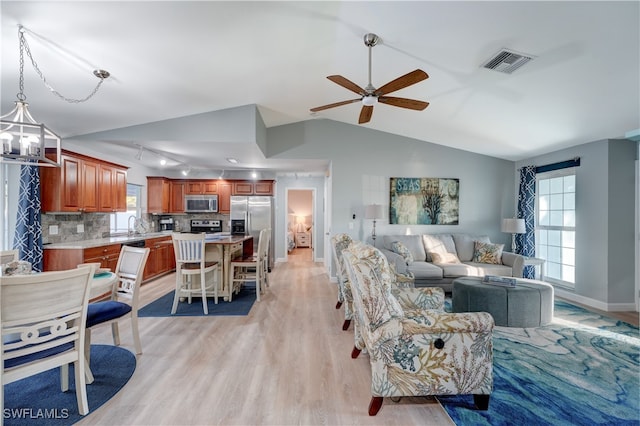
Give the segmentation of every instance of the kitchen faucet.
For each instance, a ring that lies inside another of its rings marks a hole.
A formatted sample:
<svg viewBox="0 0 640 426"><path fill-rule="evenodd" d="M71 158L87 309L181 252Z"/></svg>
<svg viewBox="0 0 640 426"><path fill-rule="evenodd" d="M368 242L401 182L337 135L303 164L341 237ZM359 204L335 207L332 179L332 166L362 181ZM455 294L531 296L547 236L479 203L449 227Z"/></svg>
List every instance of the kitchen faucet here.
<svg viewBox="0 0 640 426"><path fill-rule="evenodd" d="M138 220L136 216L134 215L130 215L128 219L128 235L131 236L135 234L135 228L137 224ZM131 220L133 217L133 228L131 225Z"/></svg>

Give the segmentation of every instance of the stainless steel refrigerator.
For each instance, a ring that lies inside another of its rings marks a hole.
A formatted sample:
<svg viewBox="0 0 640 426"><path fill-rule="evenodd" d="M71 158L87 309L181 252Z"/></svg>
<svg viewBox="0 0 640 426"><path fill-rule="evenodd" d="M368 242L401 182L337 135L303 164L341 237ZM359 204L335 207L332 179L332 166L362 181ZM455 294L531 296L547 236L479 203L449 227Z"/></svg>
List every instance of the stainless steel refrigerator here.
<svg viewBox="0 0 640 426"><path fill-rule="evenodd" d="M274 242L274 205L273 198L269 196L231 196L231 209L230 216L231 222L244 220L245 235L253 235L254 253L257 252L258 243L260 231L265 228L271 228L271 235L269 247L269 270L272 269L274 261L274 252L273 248Z"/></svg>

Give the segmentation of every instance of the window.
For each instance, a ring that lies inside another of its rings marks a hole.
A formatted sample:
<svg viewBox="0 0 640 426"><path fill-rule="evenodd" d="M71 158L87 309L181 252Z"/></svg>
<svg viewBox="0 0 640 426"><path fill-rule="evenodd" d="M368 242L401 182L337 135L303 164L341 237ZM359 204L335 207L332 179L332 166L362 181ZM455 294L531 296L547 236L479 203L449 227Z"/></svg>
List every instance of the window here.
<svg viewBox="0 0 640 426"><path fill-rule="evenodd" d="M110 223L110 234L127 233L128 231L129 221L129 217L133 215L137 218L141 218L141 195L142 185L127 184L127 197L126 195L127 208L127 212L120 212L111 214Z"/></svg>
<svg viewBox="0 0 640 426"><path fill-rule="evenodd" d="M536 256L546 260L545 267L545 279L551 282L573 288L575 283L575 195L576 181L574 168L570 168L544 173L537 174L536 215Z"/></svg>

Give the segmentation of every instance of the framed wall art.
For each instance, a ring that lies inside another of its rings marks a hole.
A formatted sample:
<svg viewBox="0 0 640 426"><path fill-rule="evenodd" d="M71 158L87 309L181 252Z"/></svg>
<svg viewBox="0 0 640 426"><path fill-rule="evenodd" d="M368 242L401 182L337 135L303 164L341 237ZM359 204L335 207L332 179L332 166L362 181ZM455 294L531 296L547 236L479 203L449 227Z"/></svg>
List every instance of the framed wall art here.
<svg viewBox="0 0 640 426"><path fill-rule="evenodd" d="M390 178L390 212L389 216L390 224L409 225L459 225L459 179L449 178Z"/></svg>

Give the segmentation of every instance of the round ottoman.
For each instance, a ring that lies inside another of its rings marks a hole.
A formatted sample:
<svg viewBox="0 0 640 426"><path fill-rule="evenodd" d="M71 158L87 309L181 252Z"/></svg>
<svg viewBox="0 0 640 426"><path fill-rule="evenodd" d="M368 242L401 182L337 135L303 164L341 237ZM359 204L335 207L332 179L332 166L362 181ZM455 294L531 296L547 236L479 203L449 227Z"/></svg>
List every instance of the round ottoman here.
<svg viewBox="0 0 640 426"><path fill-rule="evenodd" d="M554 294L553 287L548 283L529 279L517 278L515 288L483 283L481 277L462 277L453 280L452 301L452 312L487 312L492 315L497 326L516 327L522 328L543 326L551 322L553 318L554 304Z"/></svg>

